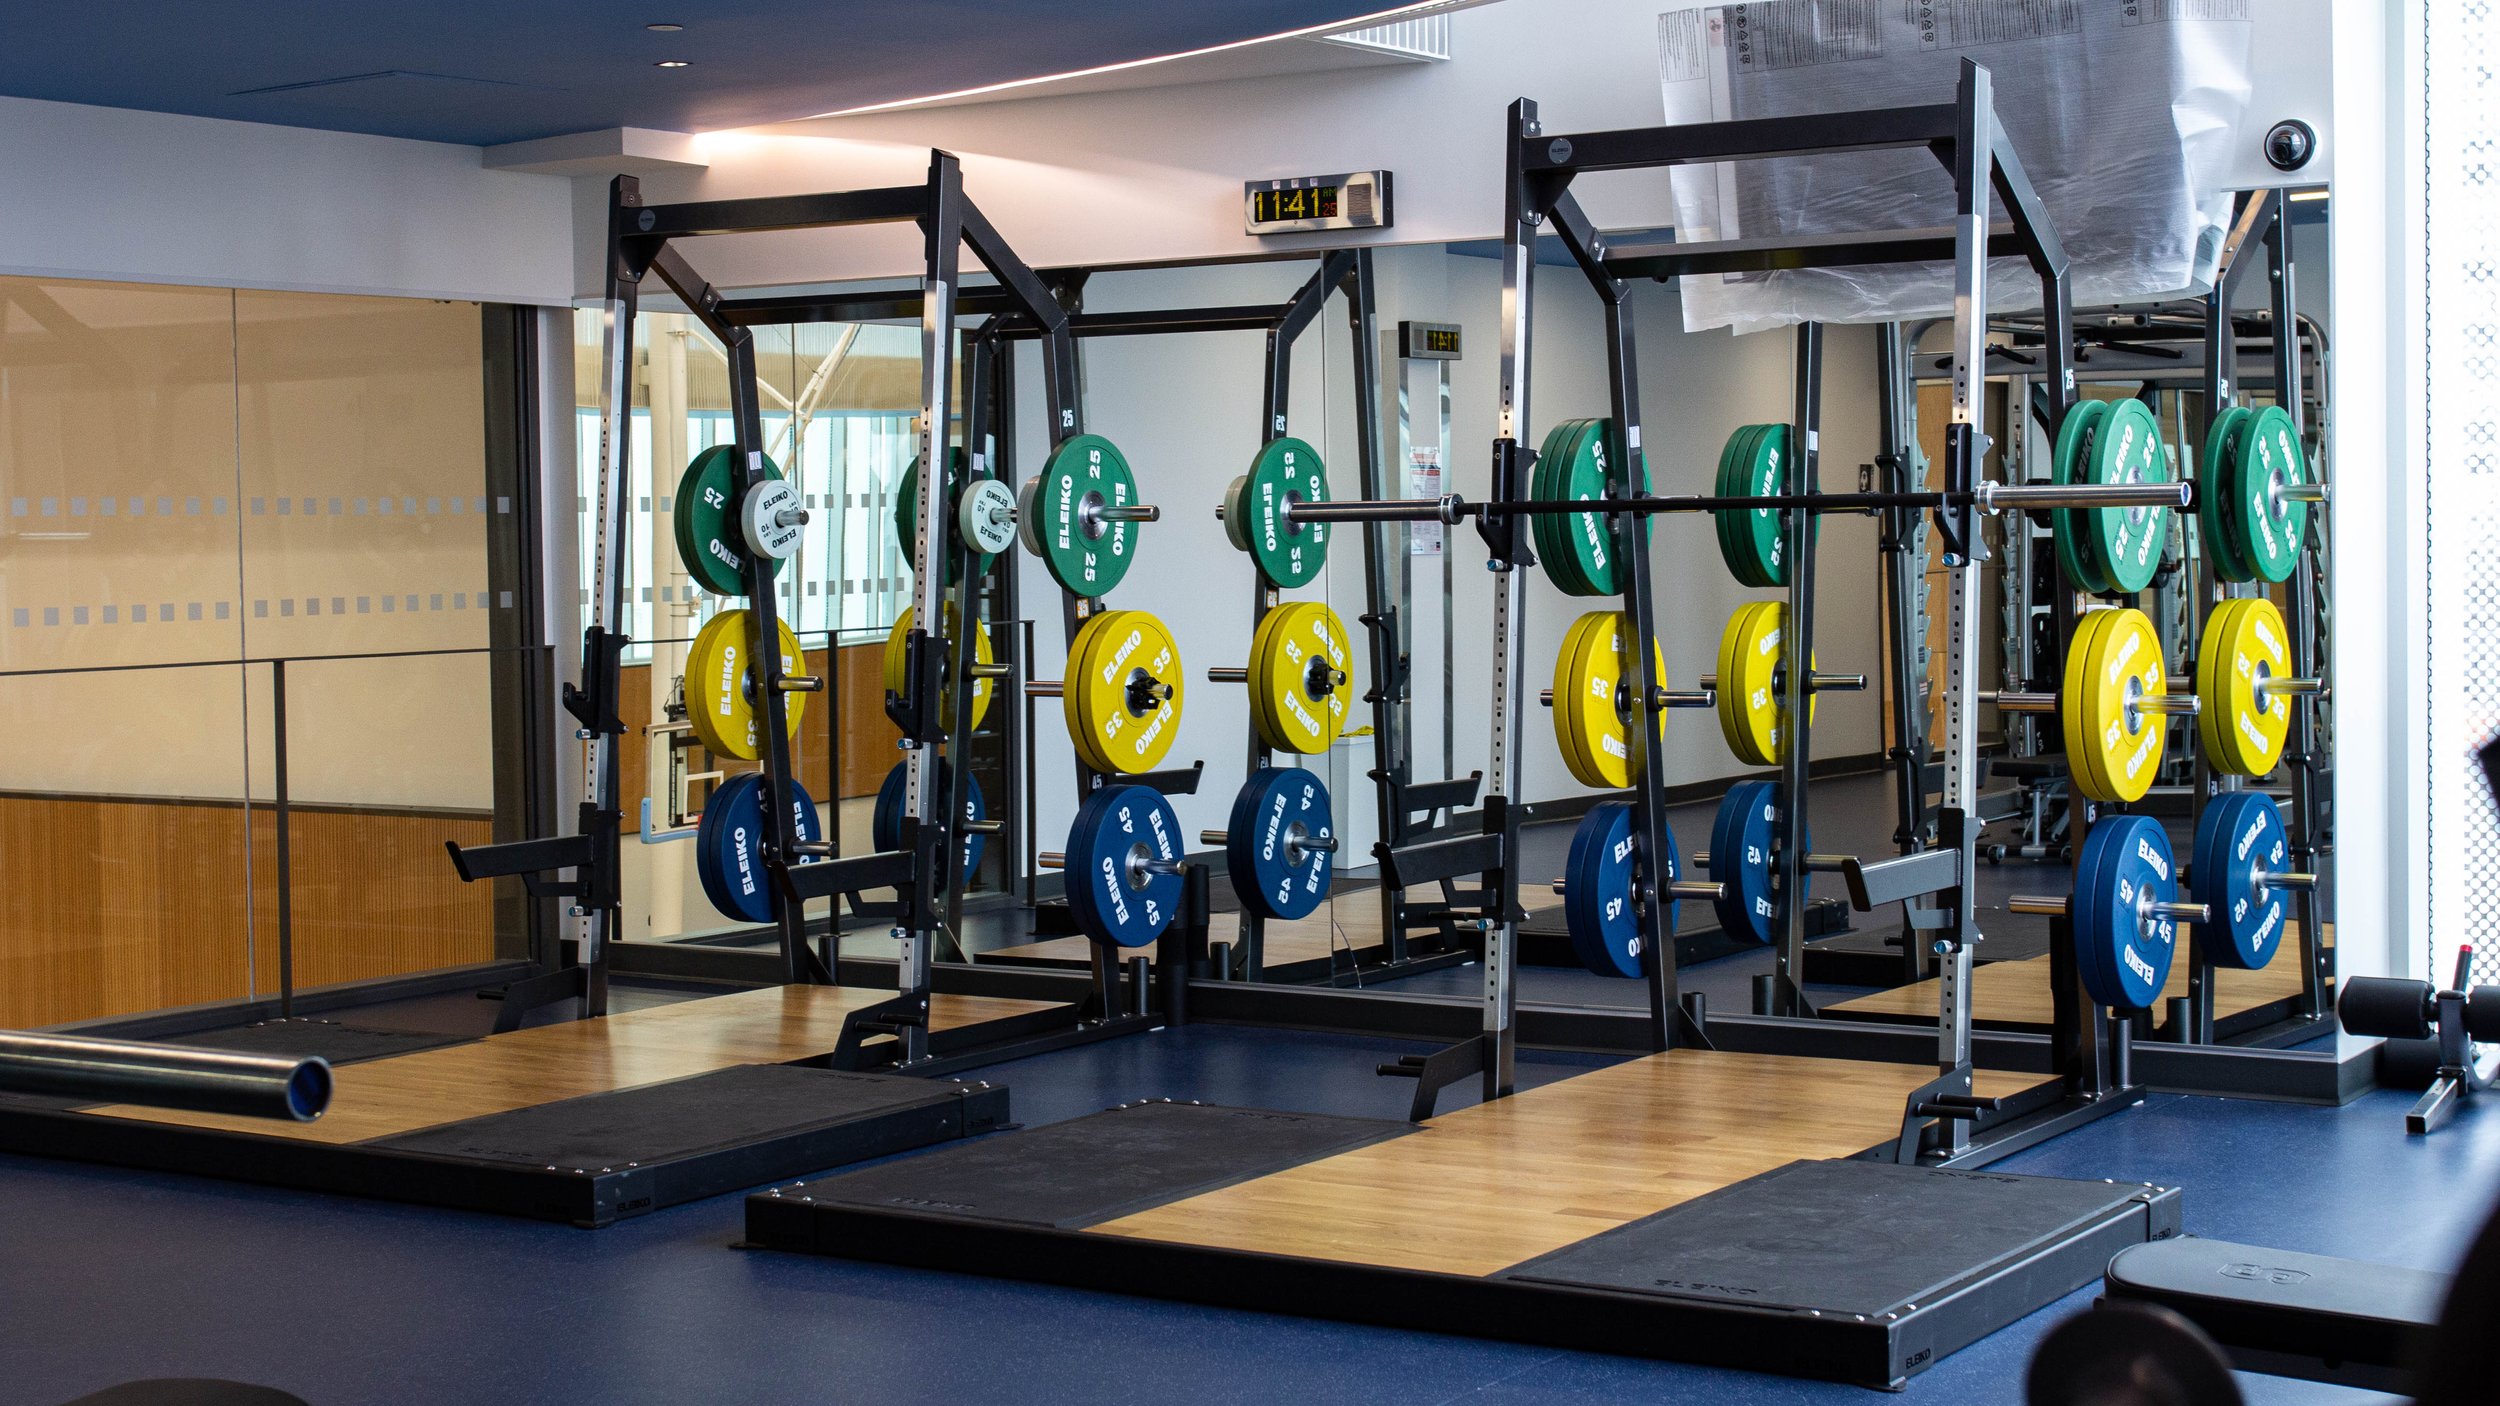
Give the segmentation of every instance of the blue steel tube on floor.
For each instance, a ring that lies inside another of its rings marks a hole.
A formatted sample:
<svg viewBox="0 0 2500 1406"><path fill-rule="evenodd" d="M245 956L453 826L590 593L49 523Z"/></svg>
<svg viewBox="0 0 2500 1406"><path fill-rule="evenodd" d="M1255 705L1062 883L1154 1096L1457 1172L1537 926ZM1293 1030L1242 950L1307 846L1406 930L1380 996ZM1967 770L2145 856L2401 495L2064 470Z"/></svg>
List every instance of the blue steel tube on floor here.
<svg viewBox="0 0 2500 1406"><path fill-rule="evenodd" d="M157 1044L19 1032L0 1032L0 1092L32 1093L303 1122L315 1120L326 1110L332 1093L332 1073L326 1060L316 1057L261 1056Z"/></svg>

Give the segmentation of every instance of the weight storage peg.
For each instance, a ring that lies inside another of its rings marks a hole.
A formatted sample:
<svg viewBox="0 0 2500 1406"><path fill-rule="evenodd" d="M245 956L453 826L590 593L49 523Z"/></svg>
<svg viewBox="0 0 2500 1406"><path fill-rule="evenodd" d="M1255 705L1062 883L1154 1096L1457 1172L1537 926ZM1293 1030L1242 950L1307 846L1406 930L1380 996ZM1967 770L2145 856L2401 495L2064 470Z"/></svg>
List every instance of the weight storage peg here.
<svg viewBox="0 0 2500 1406"><path fill-rule="evenodd" d="M1727 891L1721 883L1682 880L1673 835L1664 830L1663 881L1651 888L1637 866L1631 802L1603 802L1591 808L1574 832L1563 877L1553 882L1554 891L1564 898L1566 924L1576 956L1586 969L1597 975L1628 978L1642 975L1639 911L1645 896L1664 903L1657 931L1670 936L1676 929L1678 900L1689 899L1719 901Z"/></svg>
<svg viewBox="0 0 2500 1406"><path fill-rule="evenodd" d="M1060 443L1039 473L1024 483L1017 496L1016 528L1027 550L1041 558L1052 577L1071 593L1091 599L1105 595L1123 579L1135 556L1137 526L1159 520L1160 508L1140 503L1134 475L1120 450L1101 435L1081 434Z"/></svg>
<svg viewBox="0 0 2500 1406"><path fill-rule="evenodd" d="M1730 618L1720 640L1717 672L1702 677L1701 686L1715 695L1719 720L1730 749L1739 759L1758 766L1778 765L1786 755L1786 660L1784 636L1786 605L1778 602L1759 602L1740 607ZM1811 673L1805 681L1808 718L1813 716L1816 695L1824 691L1861 691L1867 687L1866 675ZM1733 681L1730 687L1721 687L1722 679Z"/></svg>
<svg viewBox="0 0 2500 1406"><path fill-rule="evenodd" d="M1338 614L1321 602L1285 602L1264 612L1254 633L1250 663L1246 668L1217 667L1207 671L1209 683L1248 683L1254 727L1270 749L1307 755L1325 752L1346 726L1352 653L1350 641Z"/></svg>
<svg viewBox="0 0 2500 1406"><path fill-rule="evenodd" d="M1234 547L1251 555L1263 579L1279 589L1294 589L1315 579L1325 564L1329 531L1327 522L1294 516L1298 509L1330 501L1325 465L1317 451L1305 441L1288 436L1272 440L1260 449L1249 472L1234 479L1216 510Z"/></svg>
<svg viewBox="0 0 2500 1406"><path fill-rule="evenodd" d="M2158 821L2138 815L2111 815L2092 826L2079 857L2072 897L2025 895L2008 899L2011 912L2069 917L2082 983L2097 1005L2128 1011L2148 1009L2162 994L2177 949L2176 923L2209 924L2214 912L2206 902L2180 902L2177 873L2166 834Z"/></svg>
<svg viewBox="0 0 2500 1406"><path fill-rule="evenodd" d="M1032 681L1025 690L1035 697L1061 697L1069 736L1081 760L1097 773L1136 774L1153 770L1172 749L1184 704L1184 670L1175 642L1160 620L1150 612L1105 610L1088 617L1069 646L1069 681Z"/></svg>
<svg viewBox="0 0 2500 1406"><path fill-rule="evenodd" d="M1201 830L1200 843L1223 847L1231 886L1246 907L1268 919L1291 920L1307 916L1328 898L1333 877L1333 857L1341 845L1334 833L1331 797L1316 775L1295 768L1259 767L1237 793L1225 830Z"/></svg>
<svg viewBox="0 0 2500 1406"><path fill-rule="evenodd" d="M1643 694L1630 676L1631 624L1621 611L1591 611L1579 616L1566 632L1557 656L1554 686L1539 696L1553 711L1558 745L1570 773L1585 785L1609 789L1627 788L1641 774L1640 740L1645 730L1632 724ZM1712 706L1713 693L1668 690L1662 651L1653 643L1651 684L1646 698L1651 708Z"/></svg>

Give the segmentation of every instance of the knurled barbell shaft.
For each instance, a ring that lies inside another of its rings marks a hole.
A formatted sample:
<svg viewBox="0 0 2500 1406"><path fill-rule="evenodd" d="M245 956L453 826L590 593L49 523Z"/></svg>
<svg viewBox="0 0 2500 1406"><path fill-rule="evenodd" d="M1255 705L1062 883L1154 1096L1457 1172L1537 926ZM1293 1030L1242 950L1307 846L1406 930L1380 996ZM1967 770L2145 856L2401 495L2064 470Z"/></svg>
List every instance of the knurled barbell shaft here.
<svg viewBox="0 0 2500 1406"><path fill-rule="evenodd" d="M1974 497L1977 506L1988 510L2061 508L2164 507L2183 509L2189 507L2194 486L2186 481L2157 481L2139 484L2016 484L1983 482L1976 486Z"/></svg>

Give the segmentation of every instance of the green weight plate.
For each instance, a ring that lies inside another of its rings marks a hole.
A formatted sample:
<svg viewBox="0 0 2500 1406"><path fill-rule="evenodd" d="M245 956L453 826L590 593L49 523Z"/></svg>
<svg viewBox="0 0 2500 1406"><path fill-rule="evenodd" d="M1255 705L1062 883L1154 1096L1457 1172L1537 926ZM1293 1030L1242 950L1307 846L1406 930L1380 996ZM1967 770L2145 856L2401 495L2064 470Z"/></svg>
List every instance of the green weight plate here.
<svg viewBox="0 0 2500 1406"><path fill-rule="evenodd" d="M2169 529L2170 510L2156 507L2110 508L2080 510L2089 552L2111 591L2131 596L2145 589L2159 568ZM2168 481L2171 475L2155 415L2140 399L2115 400L2095 431L2086 470L2088 482L2096 484L2130 484Z"/></svg>
<svg viewBox="0 0 2500 1406"><path fill-rule="evenodd" d="M2296 568L2307 523L2308 504L2282 498L2282 490L2308 481L2297 427L2291 415L2278 405L2257 408L2237 430L2230 497L2225 510L2239 534L2235 546L2255 577L2271 583L2287 580Z"/></svg>
<svg viewBox="0 0 2500 1406"><path fill-rule="evenodd" d="M731 507L737 495L738 477L735 446L717 445L696 454L679 481L671 507L673 531L680 558L690 576L710 594L735 597L747 594L742 572L749 553ZM767 480L780 480L781 472L767 457L763 467ZM772 559L772 575L780 573L784 559Z"/></svg>
<svg viewBox="0 0 2500 1406"><path fill-rule="evenodd" d="M1761 431L1761 426L1747 425L1732 433L1722 451L1720 469L1714 484L1714 496L1741 496L1746 492L1745 469ZM1757 587L1763 584L1750 559L1742 551L1739 544L1739 527L1746 513L1741 509L1718 509L1712 514L1723 561L1740 584Z"/></svg>
<svg viewBox="0 0 2500 1406"><path fill-rule="evenodd" d="M1265 578L1280 589L1300 587L1315 578L1325 565L1329 529L1325 523L1289 524L1282 514L1287 503L1325 503L1330 497L1325 468L1317 449L1299 439L1285 436L1264 445L1255 459L1245 488L1246 528L1252 557Z"/></svg>
<svg viewBox="0 0 2500 1406"><path fill-rule="evenodd" d="M1137 523L1104 521L1097 514L1104 508L1134 506L1140 501L1135 479L1125 458L1107 438L1084 433L1059 444L1030 485L1022 507L1026 515L1020 525L1028 547L1041 556L1050 574L1072 593L1091 598L1103 597L1116 587L1134 560L1138 542Z"/></svg>
<svg viewBox="0 0 2500 1406"><path fill-rule="evenodd" d="M2097 425L2107 413L2109 401L2089 400L2072 405L2059 432L2052 461L2052 481L2060 485L2084 481L2085 465ZM2052 532L2062 569L2073 589L2096 593L2107 589L2106 580L2095 568L2097 564L2091 557L2088 535L2077 510L2055 509L2051 511Z"/></svg>
<svg viewBox="0 0 2500 1406"><path fill-rule="evenodd" d="M1550 489L1556 470L1567 454L1569 440L1584 422L1577 420L1564 420L1551 427L1540 446L1537 460L1532 469L1528 495L1531 499L1543 499L1552 496ZM1555 519L1546 514L1530 517L1531 545L1550 580L1567 593L1568 587L1559 575L1550 529Z"/></svg>
<svg viewBox="0 0 2500 1406"><path fill-rule="evenodd" d="M1730 528L1737 559L1745 565L1737 574L1749 584L1764 587L1785 586L1787 571L1784 514L1775 508L1739 509ZM1781 493L1786 485L1791 441L1788 425L1776 423L1757 426L1739 463L1741 493L1749 496Z"/></svg>
<svg viewBox="0 0 2500 1406"><path fill-rule="evenodd" d="M1572 422L1570 432L1563 436L1539 483L1538 496L1547 499L1583 499L1603 495L1602 421L1585 419ZM1592 535L1582 530L1587 514L1541 514L1535 519L1541 531L1541 557L1550 580L1566 595L1586 597L1605 593L1591 573L1592 557L1586 546ZM1597 552L1596 563L1607 564L1612 542L1599 518L1595 540L1607 544Z"/></svg>
<svg viewBox="0 0 2500 1406"><path fill-rule="evenodd" d="M944 493L944 515L950 529L940 550L945 550L948 567L944 583L951 587L960 575L959 553L971 550L956 524L962 497L967 487L965 472L969 460L960 445L949 448L949 468ZM903 556L906 570L910 570L918 520L920 458L912 459L897 487L893 516L896 538ZM977 571L985 576L995 561L994 554L973 552Z"/></svg>
<svg viewBox="0 0 2500 1406"><path fill-rule="evenodd" d="M2229 582L2247 581L2253 574L2240 553L2227 517L2232 494L2233 462L2237 455L2239 429L2254 413L2245 407L2232 407L2216 418L2210 427L2198 479L2197 508L2201 543L2210 558L2217 578Z"/></svg>

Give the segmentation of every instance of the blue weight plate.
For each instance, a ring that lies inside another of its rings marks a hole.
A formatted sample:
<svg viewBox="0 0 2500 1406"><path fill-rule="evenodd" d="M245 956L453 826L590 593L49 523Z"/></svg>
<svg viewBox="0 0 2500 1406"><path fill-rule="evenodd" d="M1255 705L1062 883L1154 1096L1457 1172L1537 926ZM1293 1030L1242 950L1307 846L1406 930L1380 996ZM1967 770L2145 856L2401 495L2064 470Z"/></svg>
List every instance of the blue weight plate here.
<svg viewBox="0 0 2500 1406"><path fill-rule="evenodd" d="M697 878L702 891L714 908L726 914L734 911L728 876L734 857L727 847L727 821L733 810L753 810L755 803L750 793L760 785L760 777L748 772L731 777L716 787L698 818L695 841Z"/></svg>
<svg viewBox="0 0 2500 1406"><path fill-rule="evenodd" d="M2105 818L2089 830L2075 866L2069 913L2069 935L2075 946L2079 976L2088 994L2097 1004L2109 1004L2102 996L2113 988L2115 981L2111 965L2104 960L2110 942L2086 940L2086 932L2105 932L2115 922L2108 894L2107 860L2118 842L2111 818Z"/></svg>
<svg viewBox="0 0 2500 1406"><path fill-rule="evenodd" d="M2136 915L2141 897L2148 892L2154 902L2176 900L2176 868L2165 832L2157 821L2141 816L2112 816L2099 821L2086 841L2086 865L2078 872L2092 881L2078 886L2076 907L2086 920L2075 925L2087 959L2079 964L2087 987L2097 1003L2122 1010L2145 1010L2160 996L2176 949L2176 921L2154 917L2139 925Z"/></svg>
<svg viewBox="0 0 2500 1406"><path fill-rule="evenodd" d="M1176 915L1184 883L1178 873L1157 873L1138 868L1137 860L1180 861L1184 853L1177 813L1158 792L1144 786L1110 786L1093 794L1079 808L1069 835L1064 873L1069 906L1081 930L1094 941L1132 948L1154 941Z"/></svg>
<svg viewBox="0 0 2500 1406"><path fill-rule="evenodd" d="M871 846L877 853L901 849L908 762L898 762L889 772L878 791L871 817ZM984 835L967 833L960 836L962 859L960 883L970 885L986 844ZM976 778L967 778L964 820L979 821L987 818L985 799ZM943 760L939 762L936 785L943 796L951 785L951 765Z"/></svg>
<svg viewBox="0 0 2500 1406"><path fill-rule="evenodd" d="M2216 902L2218 921L2223 869L2219 839L2230 832L2236 823L2232 815L2239 792L2225 792L2210 799L2201 812L2191 844L2189 867L2186 874L2187 886L2198 902ZM2217 930L2208 930L2207 937L2216 937ZM2226 960L2217 953L2217 962Z"/></svg>
<svg viewBox="0 0 2500 1406"><path fill-rule="evenodd" d="M1641 976L1639 917L1633 900L1635 867L1631 804L1607 801L1591 807L1574 833L1565 868L1565 917L1574 952L1586 969L1600 976L1635 977ZM1672 907L1665 917L1672 924Z"/></svg>
<svg viewBox="0 0 2500 1406"><path fill-rule="evenodd" d="M1709 878L1727 886L1727 895L1713 904L1724 933L1766 944L1773 940L1778 895L1773 876L1778 850L1780 790L1773 782L1754 781L1739 784L1724 797L1714 829ZM1801 875L1801 900L1810 894L1811 875Z"/></svg>
<svg viewBox="0 0 2500 1406"><path fill-rule="evenodd" d="M763 788L760 774L748 773L723 784L708 801L698 825L696 840L698 879L707 896L722 913L754 924L774 919L770 875L761 856L768 836L762 801ZM811 795L793 781L792 819L801 843L816 843L823 833Z"/></svg>
<svg viewBox="0 0 2500 1406"><path fill-rule="evenodd" d="M1329 792L1313 772L1290 768L1260 767L1237 793L1227 827L1227 870L1233 889L1245 906L1267 918L1290 920L1308 916L1328 897L1333 876L1333 854L1298 848L1301 838L1333 838L1333 812Z"/></svg>
<svg viewBox="0 0 2500 1406"><path fill-rule="evenodd" d="M2288 917L2288 904L2284 890L2257 887L2257 872L2279 873L2288 870L2288 831L2274 800L2260 793L2230 792L2209 806L2199 827L2198 848L2201 854L2211 846L2210 868L2198 868L2194 874L2198 901L2213 905L2214 918L2207 928L2209 954L2216 965L2253 969L2266 967L2278 950Z"/></svg>

